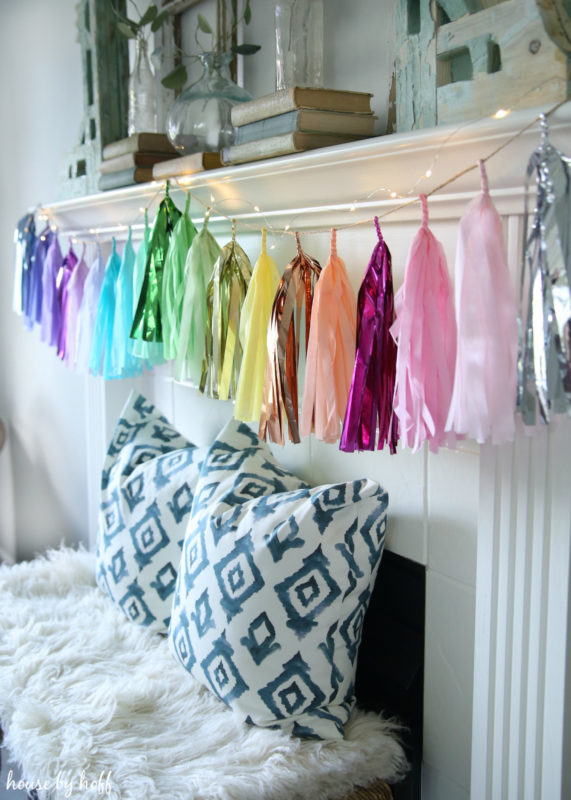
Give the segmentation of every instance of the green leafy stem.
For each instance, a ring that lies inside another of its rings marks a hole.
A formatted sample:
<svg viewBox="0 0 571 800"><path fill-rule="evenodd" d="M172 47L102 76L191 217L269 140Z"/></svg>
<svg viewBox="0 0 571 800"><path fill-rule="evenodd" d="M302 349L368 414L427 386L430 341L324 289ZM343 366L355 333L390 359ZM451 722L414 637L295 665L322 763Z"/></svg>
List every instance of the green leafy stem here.
<svg viewBox="0 0 571 800"><path fill-rule="evenodd" d="M142 16L134 0L130 0L140 18L136 21L122 14L113 6L114 11L118 19L117 26L120 33L130 39L148 38L150 34L158 32L168 17L168 11L159 12L158 7L154 4L149 5ZM261 49L260 45L244 43L227 47L228 42L217 43L215 33L209 22L203 14L198 13L195 34L195 40L201 52L218 49L241 55L252 55ZM189 78L185 64L180 64L163 78L161 82L164 87L170 89L178 89L183 87ZM252 17L250 0L245 0L242 14L233 20L227 39L231 41L239 25L243 21L246 25L250 24ZM211 37L209 45L205 48L199 38L200 32ZM186 53L180 48L176 48L180 54L187 59L195 59L199 56Z"/></svg>

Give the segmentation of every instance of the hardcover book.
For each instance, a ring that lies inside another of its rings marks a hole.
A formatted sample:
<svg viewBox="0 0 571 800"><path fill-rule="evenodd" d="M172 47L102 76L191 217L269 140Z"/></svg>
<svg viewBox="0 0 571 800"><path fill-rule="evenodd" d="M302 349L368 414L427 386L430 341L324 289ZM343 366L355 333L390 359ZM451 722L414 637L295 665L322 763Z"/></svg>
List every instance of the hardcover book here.
<svg viewBox="0 0 571 800"><path fill-rule="evenodd" d="M100 173L105 174L115 172L135 167L151 167L158 162L164 162L164 159L175 160L179 157L174 153L130 152L115 157L103 160L100 165Z"/></svg>
<svg viewBox="0 0 571 800"><path fill-rule="evenodd" d="M367 137L373 135L374 131L375 116L371 114L361 114L346 112L327 111L314 109L298 109L237 127L234 144L239 144L273 136L296 131L344 134L348 133L357 136Z"/></svg>
<svg viewBox="0 0 571 800"><path fill-rule="evenodd" d="M180 176L188 175L206 170L219 168L222 164L219 152L199 152L173 159L156 163L153 165L153 178L157 180Z"/></svg>
<svg viewBox="0 0 571 800"><path fill-rule="evenodd" d="M325 110L361 113L371 113L370 101L373 94L368 93L316 88L292 87L249 101L237 104L231 108L231 120L233 125L237 127L299 108L311 108Z"/></svg>
<svg viewBox="0 0 571 800"><path fill-rule="evenodd" d="M103 148L102 156L104 160L116 157L125 153L136 152L150 152L179 154L178 152L170 142L166 134L160 133L141 132L117 141L110 143Z"/></svg>
<svg viewBox="0 0 571 800"><path fill-rule="evenodd" d="M133 167L124 170L100 175L98 186L100 191L104 191L112 189L150 181L153 179L152 167Z"/></svg>
<svg viewBox="0 0 571 800"><path fill-rule="evenodd" d="M361 137L352 136L348 134L342 135L319 133L306 133L297 131L281 135L230 146L222 150L221 154L223 164L233 164L249 162L277 156L349 142Z"/></svg>

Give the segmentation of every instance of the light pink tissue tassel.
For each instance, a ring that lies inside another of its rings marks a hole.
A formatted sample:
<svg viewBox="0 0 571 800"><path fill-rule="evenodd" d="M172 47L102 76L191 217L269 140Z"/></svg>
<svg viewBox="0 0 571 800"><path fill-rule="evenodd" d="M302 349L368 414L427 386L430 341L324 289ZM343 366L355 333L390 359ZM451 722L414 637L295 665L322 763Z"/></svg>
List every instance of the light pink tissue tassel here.
<svg viewBox="0 0 571 800"><path fill-rule="evenodd" d="M482 192L468 207L460 223L456 260L455 302L458 330L455 378L451 403L445 428L474 439L479 443L490 441L495 444L513 440L515 429L514 417L516 394L517 364L517 315L516 294L508 268L501 219L490 197L484 163L480 161Z"/></svg>
<svg viewBox="0 0 571 800"><path fill-rule="evenodd" d="M331 251L327 264L323 269L315 286L306 364L300 431L302 436L309 436L314 429L317 439L331 443L339 439L350 389L355 356L356 322L356 297L348 278L344 262L337 254L335 228L331 234Z"/></svg>
<svg viewBox="0 0 571 800"><path fill-rule="evenodd" d="M428 228L428 210L426 197L421 195L422 225L411 244L408 255L404 282L395 296L396 320L390 330L398 345L394 402L394 411L400 422L400 446L418 451L426 439L431 449L435 453L439 446L454 443L454 437L444 431L452 392L456 351L456 327L451 286L443 247Z"/></svg>

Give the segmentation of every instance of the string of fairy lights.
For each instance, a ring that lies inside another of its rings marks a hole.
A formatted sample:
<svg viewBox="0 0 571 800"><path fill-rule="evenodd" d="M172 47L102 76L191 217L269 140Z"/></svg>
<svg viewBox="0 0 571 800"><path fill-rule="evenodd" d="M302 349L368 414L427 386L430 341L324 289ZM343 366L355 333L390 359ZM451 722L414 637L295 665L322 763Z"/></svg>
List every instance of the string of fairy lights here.
<svg viewBox="0 0 571 800"><path fill-rule="evenodd" d="M191 201L198 203L212 220L227 220L229 224L235 224L237 216L224 213L221 207L226 200L216 200L211 191L209 201L205 201L187 186L194 176L182 176L149 184L153 191L146 206L138 209L137 215L131 223L122 223L106 228L91 228L67 231L58 227L50 208L39 205L37 211L38 220L47 222L53 230L79 244L89 244L106 242L121 234L144 229L150 210L164 193L167 186L174 187L191 196ZM466 121L454 128L443 141L426 169L417 176L406 192L398 192L388 186L380 186L348 204L349 214L366 204L370 206L374 198L381 194L395 203L385 210L380 210L375 216L380 220L418 203L421 184L433 176L437 164L450 141L463 129L481 122L483 118ZM284 227L275 227L259 206L242 198L241 203L250 207L251 213L240 213L239 227L250 232L261 232L264 227L274 239L281 236L295 236L295 220L302 212L295 213ZM486 163L507 148L518 138L528 130L539 123L542 117L547 119L570 100L562 100L532 119L480 160ZM429 190L421 192L428 198L444 189L465 175L479 168L479 162L469 164ZM335 225L337 230L344 230L373 223L374 216ZM314 234L328 232L331 226L313 226L304 233ZM499 108L492 117L499 120L507 116L511 111ZM257 222L248 222L247 217L253 217ZM261 216L263 224L258 223Z"/></svg>

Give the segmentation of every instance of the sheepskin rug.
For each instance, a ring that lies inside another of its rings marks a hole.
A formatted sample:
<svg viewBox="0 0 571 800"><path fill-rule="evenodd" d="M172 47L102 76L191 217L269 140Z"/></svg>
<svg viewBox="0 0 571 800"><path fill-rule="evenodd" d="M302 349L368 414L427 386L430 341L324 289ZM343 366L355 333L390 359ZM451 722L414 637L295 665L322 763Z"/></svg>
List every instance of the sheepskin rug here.
<svg viewBox="0 0 571 800"><path fill-rule="evenodd" d="M371 713L355 712L347 726L345 741L324 742L294 739L277 730L260 729L244 724L214 696L191 678L170 654L166 639L130 623L94 583L94 554L62 547L34 561L0 569L0 713L6 747L42 800L114 798L125 800L319 800L343 797L355 784L366 785L381 778L391 782L400 779L407 764L393 724Z"/></svg>

